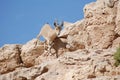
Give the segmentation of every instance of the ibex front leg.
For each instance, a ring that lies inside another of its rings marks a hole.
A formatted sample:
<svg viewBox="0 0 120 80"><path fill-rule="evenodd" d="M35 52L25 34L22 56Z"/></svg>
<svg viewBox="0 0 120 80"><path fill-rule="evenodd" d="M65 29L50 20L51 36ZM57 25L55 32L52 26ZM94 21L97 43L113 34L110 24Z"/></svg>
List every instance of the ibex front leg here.
<svg viewBox="0 0 120 80"><path fill-rule="evenodd" d="M53 48L54 43L52 42L48 42L48 50L47 48L48 52L48 54L49 52L51 56L52 55L51 50L52 46Z"/></svg>

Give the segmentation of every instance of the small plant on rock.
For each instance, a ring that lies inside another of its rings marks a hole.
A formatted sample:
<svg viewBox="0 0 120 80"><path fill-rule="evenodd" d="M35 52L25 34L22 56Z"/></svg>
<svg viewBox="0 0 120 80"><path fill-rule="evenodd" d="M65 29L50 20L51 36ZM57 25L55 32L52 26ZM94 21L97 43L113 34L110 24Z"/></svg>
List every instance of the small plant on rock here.
<svg viewBox="0 0 120 80"><path fill-rule="evenodd" d="M116 61L114 65L116 66L116 67L120 65L120 47L119 47L114 55L114 57L115 61Z"/></svg>

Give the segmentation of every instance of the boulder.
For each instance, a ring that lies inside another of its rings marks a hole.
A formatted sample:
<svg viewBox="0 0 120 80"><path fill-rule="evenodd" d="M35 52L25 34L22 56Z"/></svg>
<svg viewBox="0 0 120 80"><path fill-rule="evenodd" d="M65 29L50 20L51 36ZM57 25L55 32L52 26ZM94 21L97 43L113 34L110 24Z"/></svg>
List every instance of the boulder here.
<svg viewBox="0 0 120 80"><path fill-rule="evenodd" d="M19 45L15 44L8 44L4 45L4 46L0 48L0 74L8 73L9 72L15 70L15 68L19 67L20 65L21 63L22 65L22 61L20 56L21 52L20 48L21 48L22 45L17 44Z"/></svg>
<svg viewBox="0 0 120 80"><path fill-rule="evenodd" d="M36 65L34 64L38 64L41 62L39 61L40 62L36 61L39 56L44 52L44 46L42 42L41 43L38 39L34 39L28 42L24 45L22 46L21 51L21 57L25 66L28 67Z"/></svg>

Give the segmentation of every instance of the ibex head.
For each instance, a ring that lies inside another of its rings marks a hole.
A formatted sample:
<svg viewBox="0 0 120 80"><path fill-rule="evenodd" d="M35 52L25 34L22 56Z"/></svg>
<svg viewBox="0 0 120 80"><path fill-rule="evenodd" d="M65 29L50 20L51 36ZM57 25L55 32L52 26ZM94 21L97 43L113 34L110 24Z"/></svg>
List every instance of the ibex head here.
<svg viewBox="0 0 120 80"><path fill-rule="evenodd" d="M62 21L60 25L56 19L54 22L54 25L57 35L59 35L61 30L62 30L62 27L64 22Z"/></svg>

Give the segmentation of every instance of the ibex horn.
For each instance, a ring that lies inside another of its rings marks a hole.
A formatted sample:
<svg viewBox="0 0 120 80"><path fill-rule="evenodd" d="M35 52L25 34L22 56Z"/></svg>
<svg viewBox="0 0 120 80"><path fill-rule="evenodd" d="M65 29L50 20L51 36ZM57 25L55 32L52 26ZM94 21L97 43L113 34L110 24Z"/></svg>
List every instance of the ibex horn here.
<svg viewBox="0 0 120 80"><path fill-rule="evenodd" d="M56 19L54 22L54 23L55 28L58 24Z"/></svg>

